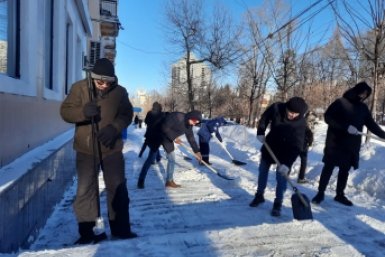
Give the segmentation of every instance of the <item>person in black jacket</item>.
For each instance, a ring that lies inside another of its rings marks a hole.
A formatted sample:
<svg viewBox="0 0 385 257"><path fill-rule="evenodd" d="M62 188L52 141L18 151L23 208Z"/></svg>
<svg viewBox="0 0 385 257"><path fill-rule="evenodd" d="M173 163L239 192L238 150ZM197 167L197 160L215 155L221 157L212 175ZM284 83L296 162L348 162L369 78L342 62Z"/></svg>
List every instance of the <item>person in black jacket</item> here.
<svg viewBox="0 0 385 257"><path fill-rule="evenodd" d="M159 102L154 102L151 110L147 112L144 122L145 122L147 128L145 134L144 133L145 140L140 151L139 156L141 158L148 144L147 143L147 138L151 132L153 126L157 124L160 120L159 118L163 117L165 115L162 111L162 106ZM156 161L159 162L161 158L159 150L158 149L156 157Z"/></svg>
<svg viewBox="0 0 385 257"><path fill-rule="evenodd" d="M148 112L145 119L145 123L147 124L147 129L145 135L145 141L143 144L142 149L140 155L143 153L144 149L148 146L150 150L147 158L143 165L138 179L137 186L139 189L143 189L144 187L145 178L150 167L157 159L158 163L161 159L159 151L159 148L162 141L162 136L160 127L166 114L162 110L162 106L158 102L154 102L152 110Z"/></svg>
<svg viewBox="0 0 385 257"><path fill-rule="evenodd" d="M298 175L297 183L298 183L302 184L308 182L305 178L306 169L307 165L308 153L310 147L312 146L314 139L313 133L311 128L309 124L307 124L305 132L304 145L302 150L299 155L300 159L300 167ZM307 120L309 115L309 113L308 112L305 116Z"/></svg>
<svg viewBox="0 0 385 257"><path fill-rule="evenodd" d="M334 101L327 109L324 115L325 121L328 125L323 159L324 165L320 178L318 192L312 200L313 203L320 204L324 199L324 193L331 177L334 167L339 167L337 182L336 195L334 200L348 206L354 205L344 194L348 179L350 168L358 169L359 163L359 153L361 145L361 136L358 132L362 132L364 125L370 131L381 138L385 138L385 132L375 123L367 106L363 101L370 96L372 90L366 82L361 82L345 92L342 97Z"/></svg>
<svg viewBox="0 0 385 257"><path fill-rule="evenodd" d="M306 120L304 116L308 109L305 100L299 97L294 97L285 103L279 102L273 104L267 108L260 118L257 131L257 137L260 142L264 144L266 141L281 164L277 167L276 178L277 182L276 191L276 195L271 213L272 216L280 216L281 207L285 190L287 186L287 182L285 177L289 172L292 165L303 148L305 135L306 124ZM261 158L259 167L258 186L254 199L250 204L251 207L256 207L265 201L264 196L264 192L267 185L268 173L270 166L275 162L264 145L261 147ZM265 131L270 124L270 130L265 139Z"/></svg>
<svg viewBox="0 0 385 257"><path fill-rule="evenodd" d="M199 163L202 159L198 145L195 140L193 130L193 126L197 125L201 122L202 118L201 112L195 110L187 113L187 114L179 112L174 112L167 114L161 126L161 131L163 139L162 144L167 154L168 164L167 162L166 179L166 187L171 188L177 188L182 186L175 183L173 179L174 170L175 166L175 156L174 149L175 151L174 143L179 144L183 142L179 137L184 134L186 137Z"/></svg>

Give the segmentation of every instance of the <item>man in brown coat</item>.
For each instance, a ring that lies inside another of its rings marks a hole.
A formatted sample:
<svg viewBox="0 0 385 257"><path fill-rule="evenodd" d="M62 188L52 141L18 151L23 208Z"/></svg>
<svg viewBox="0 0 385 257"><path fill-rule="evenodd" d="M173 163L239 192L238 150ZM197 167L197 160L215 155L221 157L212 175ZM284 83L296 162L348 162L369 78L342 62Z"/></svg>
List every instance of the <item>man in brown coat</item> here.
<svg viewBox="0 0 385 257"><path fill-rule="evenodd" d="M122 152L123 147L122 132L132 121L133 115L133 109L128 97L126 89L118 84L113 65L108 59L104 58L98 60L92 70L89 80L85 79L77 82L72 85L70 92L61 105L61 116L67 122L75 124L74 147L76 154L76 162L78 181L76 198L74 202L74 210L78 222L80 238L76 243L80 244L93 243L107 238L105 233L94 233L95 222L100 215L100 207L98 181L99 167L102 168L107 194L108 218L112 236L120 238L131 238L137 235L131 231L129 216L129 200L125 176L124 158Z"/></svg>

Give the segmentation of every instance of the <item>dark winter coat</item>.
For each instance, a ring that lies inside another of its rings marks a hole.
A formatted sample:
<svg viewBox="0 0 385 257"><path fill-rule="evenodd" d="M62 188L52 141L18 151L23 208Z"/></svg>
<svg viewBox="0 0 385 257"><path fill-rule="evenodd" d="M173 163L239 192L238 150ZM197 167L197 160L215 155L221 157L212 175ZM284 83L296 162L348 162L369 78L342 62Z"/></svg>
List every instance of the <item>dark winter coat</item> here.
<svg viewBox="0 0 385 257"><path fill-rule="evenodd" d="M307 105L303 106L299 116L292 120L287 120L287 108L286 103L279 102L281 103L275 103L268 107L262 115L258 124L257 135L264 135L269 125L270 125L270 130L266 137L266 142L271 148L273 152L281 163L289 167L292 165L302 150L304 145L305 132L306 128L306 120L304 116L307 111ZM264 145L261 149L263 159L270 163L275 163Z"/></svg>
<svg viewBox="0 0 385 257"><path fill-rule="evenodd" d="M385 138L385 133L374 121L366 104L359 100L358 95L366 91L367 91L369 96L371 92L371 88L367 84L363 82L348 90L344 93L342 97L333 102L327 109L324 115L325 121L328 125L326 140L325 144L323 162L334 165L334 166L353 167L357 169L359 165L359 153L361 144L362 136L349 134L348 129L349 125L355 126L359 131L363 131L363 126L367 127L369 131L382 138Z"/></svg>
<svg viewBox="0 0 385 257"><path fill-rule="evenodd" d="M189 125L188 122L189 119L196 119L200 121L202 120L201 112L197 111L193 111L186 114L181 112L174 112L166 114L166 116L163 121L161 127L163 139L162 145L167 153L174 151L174 140L178 137L184 134L188 141L194 152L199 152L199 148L195 140L193 130L193 126Z"/></svg>
<svg viewBox="0 0 385 257"><path fill-rule="evenodd" d="M146 144L150 147L151 150L157 150L162 143L163 139L161 128L163 120L166 116L166 113L165 113L161 111L156 111L152 110L147 113L145 120L147 127L145 135L146 139L145 140Z"/></svg>
<svg viewBox="0 0 385 257"><path fill-rule="evenodd" d="M205 143L209 142L212 136L212 133L215 133L215 135L220 142L222 142L222 138L219 132L219 127L224 125L226 123L224 118L223 117L219 117L207 121L203 121L201 124L201 127L198 132L199 137L201 142L205 142Z"/></svg>
<svg viewBox="0 0 385 257"><path fill-rule="evenodd" d="M120 135L112 149L106 147L101 144L101 149L104 156L123 150L123 143L121 135L122 131L132 122L133 116L133 108L129 100L127 91L124 87L117 85L112 87L111 90L106 93L102 96L98 95L95 99L98 106L100 106L101 115L98 125L100 129L110 124L117 130ZM83 106L90 101L89 97L87 80L85 79L74 83L68 95L61 105L60 113L63 119L67 122L75 124L75 129L74 142L73 146L75 150L87 154L93 154L92 133L92 129L91 122L83 115Z"/></svg>
<svg viewBox="0 0 385 257"><path fill-rule="evenodd" d="M159 117L162 116L162 108L160 104L156 102L153 105L152 109L148 112L147 113L144 121L148 129L148 127L150 127L155 126L153 125L157 123ZM147 131L146 132L147 134Z"/></svg>

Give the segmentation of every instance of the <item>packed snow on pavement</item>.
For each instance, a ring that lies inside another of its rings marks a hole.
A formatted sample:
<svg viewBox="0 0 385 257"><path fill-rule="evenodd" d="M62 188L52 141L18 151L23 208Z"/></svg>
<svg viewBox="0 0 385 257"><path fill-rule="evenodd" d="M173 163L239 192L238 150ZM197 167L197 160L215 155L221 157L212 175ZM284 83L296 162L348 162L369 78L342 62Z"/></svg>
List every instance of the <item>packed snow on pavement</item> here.
<svg viewBox="0 0 385 257"><path fill-rule="evenodd" d="M256 130L239 125L232 125L219 128L227 149L235 159L246 162L246 166L235 166L228 155L213 138L210 143L211 149L210 161L214 170L235 176L235 180L225 180L206 167L199 165L195 159L190 161L184 159L182 153L189 154L185 149L176 150L177 162L174 179L183 187L178 189L164 189L166 164L165 153L161 151L163 157L160 163L151 166L147 176L144 189L137 189L136 184L139 173L148 151L139 159L138 154L142 144L145 129L138 129L133 126L128 127L128 137L125 143L126 173L130 199L130 210L132 230L138 234L138 238L126 240L109 240L93 245L72 245L78 237L77 226L72 206L76 190L76 181L66 192L37 238L31 238L32 246L28 249L21 249L18 253L0 255L29 257L36 256L166 256L339 256L383 256L385 251L385 165L383 161L385 154L385 143L373 140L362 146L360 168L350 174L346 195L355 203L353 207L344 206L334 201L337 171L334 172L326 192L325 201L318 205L311 204L314 220L293 220L290 197L293 192L288 188L284 202L281 217L272 217L270 213L275 195L275 170L270 171L268 185L265 195L266 202L256 208L248 207L257 187L258 168L261 144L256 140ZM318 182L323 163L321 162L327 126L320 121L314 129L315 141L313 147L309 153L307 177L310 183L298 185L299 190L311 199L317 192ZM107 219L105 196L103 181L100 175L101 204L103 217ZM296 183L299 162L299 158L294 165L290 178Z"/></svg>

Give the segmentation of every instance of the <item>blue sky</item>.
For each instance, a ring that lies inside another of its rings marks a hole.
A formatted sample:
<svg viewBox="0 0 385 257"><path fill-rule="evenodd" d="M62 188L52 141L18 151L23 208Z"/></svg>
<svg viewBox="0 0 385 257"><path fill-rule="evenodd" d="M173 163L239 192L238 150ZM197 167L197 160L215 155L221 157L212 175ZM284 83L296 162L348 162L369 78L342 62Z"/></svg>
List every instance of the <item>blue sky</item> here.
<svg viewBox="0 0 385 257"><path fill-rule="evenodd" d="M170 68L172 63L176 62L180 58L176 51L172 51L171 46L167 40L162 24L164 24L164 7L167 0L120 0L118 8L118 15L124 30L120 30L117 40L117 47L116 70L120 84L126 87L132 97L135 95L137 90L145 90L148 92L154 90L161 92L166 90ZM204 3L211 4L217 1L226 6L234 15L234 19L240 19L242 15L246 10L246 6L251 7L262 4L262 0L204 0ZM299 11L305 8L315 1L305 0L287 0L287 2L292 3L293 7Z"/></svg>

